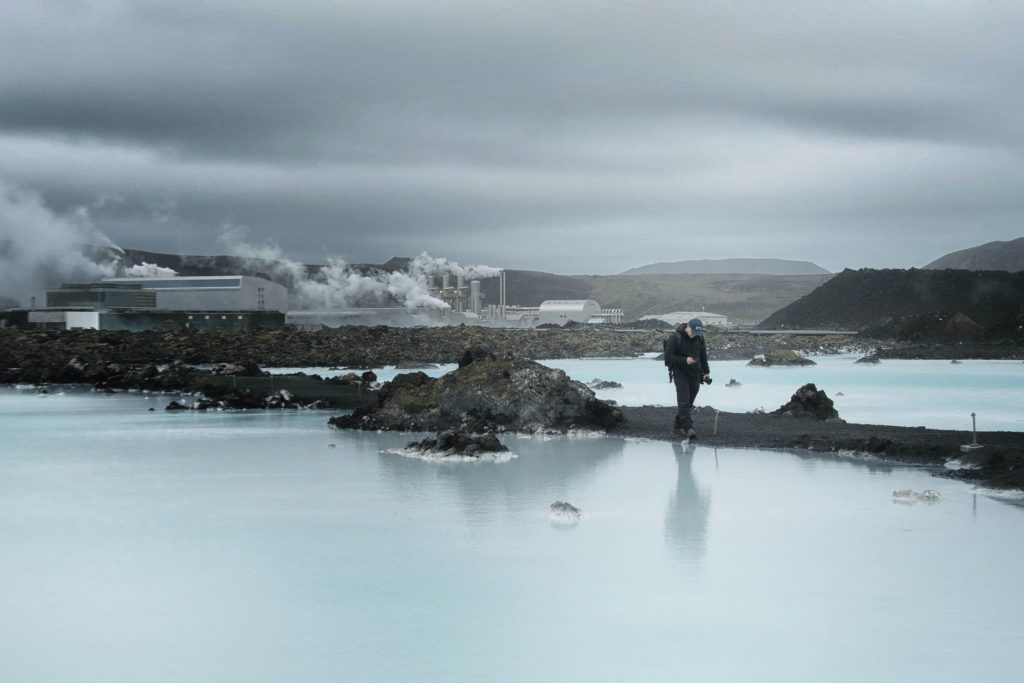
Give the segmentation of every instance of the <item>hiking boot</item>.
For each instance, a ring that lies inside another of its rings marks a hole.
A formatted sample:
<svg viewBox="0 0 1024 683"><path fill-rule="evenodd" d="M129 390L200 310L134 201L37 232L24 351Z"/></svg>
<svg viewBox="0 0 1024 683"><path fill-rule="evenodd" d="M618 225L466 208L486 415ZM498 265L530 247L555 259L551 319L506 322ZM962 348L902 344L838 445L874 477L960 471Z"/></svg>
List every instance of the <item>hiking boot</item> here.
<svg viewBox="0 0 1024 683"><path fill-rule="evenodd" d="M673 425L672 429L672 433L677 436L686 436L686 430L678 425Z"/></svg>
<svg viewBox="0 0 1024 683"><path fill-rule="evenodd" d="M697 439L697 435L696 431L692 428L690 428L687 432L687 438L690 440L695 440Z"/></svg>

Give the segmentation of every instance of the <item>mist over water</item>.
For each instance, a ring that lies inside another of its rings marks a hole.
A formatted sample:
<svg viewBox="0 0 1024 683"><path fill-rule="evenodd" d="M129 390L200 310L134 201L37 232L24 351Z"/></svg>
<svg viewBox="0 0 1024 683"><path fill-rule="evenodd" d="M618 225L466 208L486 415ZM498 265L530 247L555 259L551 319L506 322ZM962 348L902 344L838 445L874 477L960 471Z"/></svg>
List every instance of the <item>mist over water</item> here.
<svg viewBox="0 0 1024 683"><path fill-rule="evenodd" d="M927 471L825 457L602 438L502 437L518 457L506 463L436 463L387 453L419 435L336 432L327 428L323 411L169 414L160 409L171 397L77 392L45 396L6 388L0 391L0 427L5 435L0 476L0 681L411 681L719 680L723 681L1014 680L1016 645L1022 638L1024 508L973 493L964 483L931 477ZM547 509L554 500L568 500L586 513L577 525L552 524ZM940 503L895 504L893 490L936 490Z"/></svg>

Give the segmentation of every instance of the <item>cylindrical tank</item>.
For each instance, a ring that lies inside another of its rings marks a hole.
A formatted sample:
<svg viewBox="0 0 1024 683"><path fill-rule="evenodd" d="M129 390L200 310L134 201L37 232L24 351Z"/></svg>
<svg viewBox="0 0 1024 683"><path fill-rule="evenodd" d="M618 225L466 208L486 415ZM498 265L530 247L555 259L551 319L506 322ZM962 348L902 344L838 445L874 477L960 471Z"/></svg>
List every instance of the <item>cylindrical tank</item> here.
<svg viewBox="0 0 1024 683"><path fill-rule="evenodd" d="M481 303L480 280L472 280L470 283L470 304L472 312L479 315L481 311Z"/></svg>

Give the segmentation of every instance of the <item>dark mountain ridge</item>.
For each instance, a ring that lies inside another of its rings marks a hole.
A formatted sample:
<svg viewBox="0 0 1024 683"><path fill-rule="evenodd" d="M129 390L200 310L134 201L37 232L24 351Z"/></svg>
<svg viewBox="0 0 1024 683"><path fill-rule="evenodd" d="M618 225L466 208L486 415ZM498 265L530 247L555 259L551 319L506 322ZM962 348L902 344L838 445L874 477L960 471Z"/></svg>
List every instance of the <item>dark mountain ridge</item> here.
<svg viewBox="0 0 1024 683"><path fill-rule="evenodd" d="M949 253L923 267L928 270L953 269L976 270L995 270L1013 272L1018 272L1024 270L1024 236L1010 241L994 241L974 247Z"/></svg>
<svg viewBox="0 0 1024 683"><path fill-rule="evenodd" d="M807 295L777 311L757 326L761 329L850 329L887 337L917 339L970 337L979 339L998 340L1024 338L1024 272L948 270L848 269L840 273Z"/></svg>

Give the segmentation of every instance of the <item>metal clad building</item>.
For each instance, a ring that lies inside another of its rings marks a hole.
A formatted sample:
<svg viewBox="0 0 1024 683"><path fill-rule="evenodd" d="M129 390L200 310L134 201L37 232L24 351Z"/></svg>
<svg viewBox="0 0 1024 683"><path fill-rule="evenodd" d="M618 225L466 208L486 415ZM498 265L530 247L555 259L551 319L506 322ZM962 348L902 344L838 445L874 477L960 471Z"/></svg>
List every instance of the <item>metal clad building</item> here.
<svg viewBox="0 0 1024 683"><path fill-rule="evenodd" d="M51 308L154 308L156 304L156 293L150 290L143 289L140 285L124 283L108 283L106 284L63 284L59 289L46 291L46 307Z"/></svg>
<svg viewBox="0 0 1024 683"><path fill-rule="evenodd" d="M102 284L115 284L136 285L155 292L156 308L167 310L206 311L271 311L286 312L288 307L288 293L285 287L265 279L249 276L203 276L199 277L134 278L104 278Z"/></svg>
<svg viewBox="0 0 1024 683"><path fill-rule="evenodd" d="M601 315L601 306L595 300L548 300L541 303L539 310L539 324L550 324L563 325L571 321L581 323L585 323Z"/></svg>

